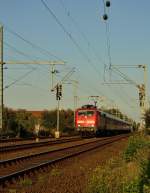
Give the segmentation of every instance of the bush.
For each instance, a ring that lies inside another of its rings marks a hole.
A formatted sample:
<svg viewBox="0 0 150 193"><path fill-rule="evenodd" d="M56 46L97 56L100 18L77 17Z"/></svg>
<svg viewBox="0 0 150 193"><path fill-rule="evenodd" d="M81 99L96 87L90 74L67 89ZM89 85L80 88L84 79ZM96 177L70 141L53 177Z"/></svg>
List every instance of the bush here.
<svg viewBox="0 0 150 193"><path fill-rule="evenodd" d="M148 192L146 190L147 187L148 189L148 186L150 190L150 150L149 147L145 147L145 148L138 150L138 151L135 157L135 160L140 169L139 177L140 193Z"/></svg>
<svg viewBox="0 0 150 193"><path fill-rule="evenodd" d="M131 161L136 153L137 153L138 150L145 147L149 146L150 148L150 142L148 142L148 140L144 137L146 136L140 135L141 136L135 135L137 136L133 136L129 138L128 146L127 147L125 151L123 156L126 161Z"/></svg>
<svg viewBox="0 0 150 193"><path fill-rule="evenodd" d="M32 184L32 180L28 178L27 178L20 180L20 185L25 186L31 186Z"/></svg>
<svg viewBox="0 0 150 193"><path fill-rule="evenodd" d="M34 133L24 128L20 128L19 137L23 138L27 138L34 137Z"/></svg>
<svg viewBox="0 0 150 193"><path fill-rule="evenodd" d="M97 167L94 171L91 177L90 177L87 189L87 193L150 193L150 145L149 138L146 137L142 135L138 136L130 137L128 145L123 157L118 158L111 160L108 162L103 166Z"/></svg>
<svg viewBox="0 0 150 193"><path fill-rule="evenodd" d="M117 160L112 160L105 165L106 166L96 168L96 170L94 171L89 183L87 192L90 193L134 193L139 193L141 192L137 191L139 188L139 184L138 180L136 176L138 175L138 169L135 167L133 167L133 164L125 164L123 160L115 159Z"/></svg>
<svg viewBox="0 0 150 193"><path fill-rule="evenodd" d="M51 134L49 130L39 130L38 135L40 137L46 137L51 136Z"/></svg>

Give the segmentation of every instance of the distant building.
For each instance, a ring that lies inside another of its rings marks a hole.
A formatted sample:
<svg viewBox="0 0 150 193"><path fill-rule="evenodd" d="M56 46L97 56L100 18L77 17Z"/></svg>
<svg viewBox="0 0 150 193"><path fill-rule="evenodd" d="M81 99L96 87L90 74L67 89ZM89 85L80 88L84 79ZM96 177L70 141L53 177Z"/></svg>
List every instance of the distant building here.
<svg viewBox="0 0 150 193"><path fill-rule="evenodd" d="M35 118L41 119L41 118L43 111L26 111L32 114Z"/></svg>

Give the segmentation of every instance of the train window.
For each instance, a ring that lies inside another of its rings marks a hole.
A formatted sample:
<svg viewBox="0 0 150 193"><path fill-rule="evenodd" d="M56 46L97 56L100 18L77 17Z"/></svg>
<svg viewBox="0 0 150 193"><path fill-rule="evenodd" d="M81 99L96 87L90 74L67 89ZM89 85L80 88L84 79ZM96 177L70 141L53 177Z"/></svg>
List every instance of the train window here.
<svg viewBox="0 0 150 193"><path fill-rule="evenodd" d="M94 115L94 111L79 111L78 114L78 116L93 116Z"/></svg>
<svg viewBox="0 0 150 193"><path fill-rule="evenodd" d="M94 115L94 111L87 111L87 116L91 116Z"/></svg>
<svg viewBox="0 0 150 193"><path fill-rule="evenodd" d="M79 111L78 114L78 116L85 116L86 115L86 111Z"/></svg>

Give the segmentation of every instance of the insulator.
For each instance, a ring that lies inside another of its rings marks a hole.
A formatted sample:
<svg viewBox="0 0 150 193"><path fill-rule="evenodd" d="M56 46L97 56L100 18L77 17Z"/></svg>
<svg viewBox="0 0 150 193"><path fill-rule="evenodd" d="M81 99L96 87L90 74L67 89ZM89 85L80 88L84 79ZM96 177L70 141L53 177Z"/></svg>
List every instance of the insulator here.
<svg viewBox="0 0 150 193"><path fill-rule="evenodd" d="M104 20L107 20L108 19L108 15L106 14L104 14L103 17Z"/></svg>
<svg viewBox="0 0 150 193"><path fill-rule="evenodd" d="M110 1L106 1L106 7L110 7Z"/></svg>

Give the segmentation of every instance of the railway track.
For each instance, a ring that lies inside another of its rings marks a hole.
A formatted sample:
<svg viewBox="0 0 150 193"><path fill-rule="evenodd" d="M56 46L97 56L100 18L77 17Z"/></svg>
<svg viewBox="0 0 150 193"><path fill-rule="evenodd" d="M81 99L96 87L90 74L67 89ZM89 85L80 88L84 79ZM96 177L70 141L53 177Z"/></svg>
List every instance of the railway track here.
<svg viewBox="0 0 150 193"><path fill-rule="evenodd" d="M25 141L34 140L37 138L33 137L29 137L31 138L12 138L4 139L0 139L0 143L5 143L12 142L16 142ZM41 139L47 139L51 137L49 137L38 137Z"/></svg>
<svg viewBox="0 0 150 193"><path fill-rule="evenodd" d="M126 138L130 135L121 135L123 136L118 136L101 139L92 139L91 141L80 144L78 144L63 148L51 151L43 152L34 155L18 157L14 159L4 160L0 162L0 167L1 171L0 182L3 185L7 185L7 182L9 182L21 176L22 178L24 175L28 175L33 172L38 170L39 169L49 166L52 164L57 163L61 161L72 157L88 151L108 145L124 138Z"/></svg>
<svg viewBox="0 0 150 193"><path fill-rule="evenodd" d="M28 143L22 144L9 145L5 146L1 146L0 149L0 153L4 153L3 152L5 153L10 151L14 151L26 149L33 148L40 147L48 145L53 145L57 144L64 143L72 141L80 140L82 138L78 136L74 137L64 138L56 139L52 139L47 141L35 142Z"/></svg>
<svg viewBox="0 0 150 193"><path fill-rule="evenodd" d="M4 145L4 146L8 144L9 143L14 145L16 143L20 143L24 142L27 143L25 142L35 141L37 138L37 137L31 137L27 138L12 138L4 139L0 138L0 146ZM50 136L39 136L38 139L41 141L43 140L47 140L54 139L54 137ZM62 138L67 138L67 136L62 136ZM78 135L75 135L71 137L75 137Z"/></svg>

